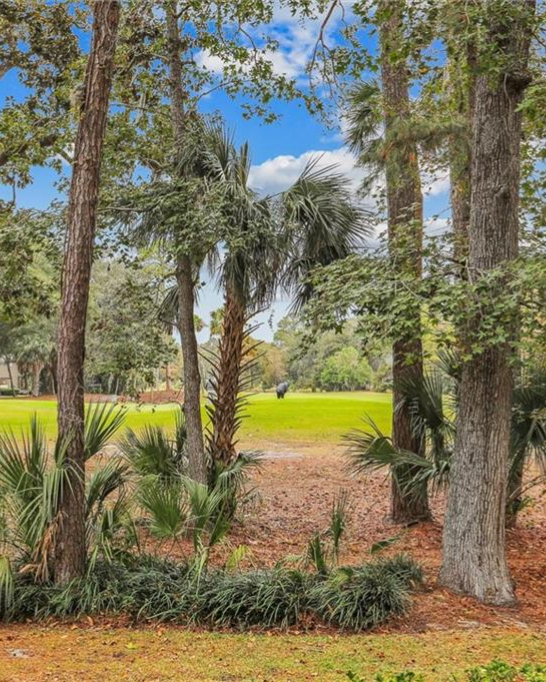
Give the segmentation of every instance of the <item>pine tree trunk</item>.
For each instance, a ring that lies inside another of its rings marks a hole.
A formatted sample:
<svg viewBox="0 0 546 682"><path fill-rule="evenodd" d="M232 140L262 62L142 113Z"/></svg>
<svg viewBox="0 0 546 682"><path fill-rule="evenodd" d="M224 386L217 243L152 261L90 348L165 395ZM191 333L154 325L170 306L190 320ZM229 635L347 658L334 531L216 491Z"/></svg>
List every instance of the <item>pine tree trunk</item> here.
<svg viewBox="0 0 546 682"><path fill-rule="evenodd" d="M205 455L201 409L201 383L199 365L198 343L195 330L194 311L195 300L194 293L193 264L189 255L181 253L178 258L177 267L177 279L179 291L179 327L183 357L184 403L187 431L189 467L189 476L198 482L207 483L207 464ZM184 103L185 99L180 52L180 40L176 0L168 0L165 4L169 51L171 115L175 148L175 161L178 162L178 151L184 142L185 124Z"/></svg>
<svg viewBox="0 0 546 682"><path fill-rule="evenodd" d="M405 143L396 152L396 161L386 158L386 173L389 247L391 257L401 273L409 274L418 280L422 275L423 205L416 144ZM383 0L377 10L385 17L380 27L382 93L384 106L385 136L390 143L395 143L397 127L410 116L409 88L406 63L394 58L394 53L399 49L401 36L400 0ZM412 318L414 333L408 338L397 339L393 346L393 396L394 410L392 436L394 445L398 448L422 454L423 444L412 432L409 410L403 399L399 386L412 377L419 379L423 374L420 320L421 311L417 303L412 311L406 311ZM404 483L413 473L410 466L400 470L392 485L391 514L393 522L406 524L430 518L427 495L417 496L405 491Z"/></svg>
<svg viewBox="0 0 546 682"><path fill-rule="evenodd" d="M441 582L452 590L474 596L483 601L495 604L511 604L515 598L506 558L505 511L513 390L512 345L507 343L486 349L463 366L456 440L444 529ZM507 70L496 79L486 68L476 79L476 96L473 120L471 211L469 230L469 254L468 269L473 282L518 256L521 113L517 110L528 80L527 67L529 48L528 30L522 24L523 20L512 20L505 16L501 25L490 27L490 44L503 54ZM516 9L534 6L527 0L518 0ZM492 54L488 53L477 57L489 65ZM476 329L479 320L469 320L469 333Z"/></svg>
<svg viewBox="0 0 546 682"><path fill-rule="evenodd" d="M58 424L59 438L69 441L66 458L70 469L70 484L64 494L60 506L62 522L57 533L55 552L55 581L64 584L84 574L86 559L85 522L84 397L83 373L85 348L85 331L99 188L101 159L107 119L120 8L118 0L96 0L93 4L94 28L91 48L86 71L83 102L75 146L73 173L70 191L69 209L62 282L62 300L58 346Z"/></svg>
<svg viewBox="0 0 546 682"><path fill-rule="evenodd" d="M246 317L245 308L227 285L224 310L223 329L218 351L218 359L216 395L213 401L214 405L210 443L211 454L214 460L223 464L229 464L236 457L234 440L238 425L237 414L238 398L241 388L241 383Z"/></svg>

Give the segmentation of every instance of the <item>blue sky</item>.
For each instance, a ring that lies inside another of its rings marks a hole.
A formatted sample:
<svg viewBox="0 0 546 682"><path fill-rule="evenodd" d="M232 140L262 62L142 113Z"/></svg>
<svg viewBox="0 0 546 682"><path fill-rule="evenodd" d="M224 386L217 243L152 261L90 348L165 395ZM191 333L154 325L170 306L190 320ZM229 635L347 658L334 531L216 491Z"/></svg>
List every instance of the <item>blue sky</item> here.
<svg viewBox="0 0 546 682"><path fill-rule="evenodd" d="M251 120L242 119L241 102L231 100L219 91L202 101L204 111L220 110L229 125L234 128L238 142L249 141L252 155L251 185L262 193L274 193L286 188L296 179L309 159L315 155L322 155L322 162L326 165L336 163L356 189L363 172L355 166L354 159L348 150L344 148L340 129L326 129L322 123L310 115L302 103L296 101L274 103L275 110L281 114L281 119L273 124L265 124L257 117ZM304 68L311 55L318 35L320 20L301 23L293 19L288 12L279 5L276 11L274 24L266 30L280 41L280 51L271 57L276 70L295 78L302 84L305 80ZM18 191L18 204L27 207L45 208L58 195L54 185L58 175L51 169L34 168L32 185ZM447 215L449 185L445 176L432 180L424 178L424 184L427 192L426 215L430 222L429 229L436 231L444 228ZM266 340L271 340L276 322L286 313L289 302L280 300L272 310L260 316L259 320L262 324L256 335ZM198 312L207 322L211 311L221 305L221 297L209 282L200 295ZM0 82L0 104L8 96L20 97L25 94L17 81L16 73L12 72ZM198 58L212 70L222 67L207 55L202 53ZM0 198L9 198L12 191L0 186Z"/></svg>

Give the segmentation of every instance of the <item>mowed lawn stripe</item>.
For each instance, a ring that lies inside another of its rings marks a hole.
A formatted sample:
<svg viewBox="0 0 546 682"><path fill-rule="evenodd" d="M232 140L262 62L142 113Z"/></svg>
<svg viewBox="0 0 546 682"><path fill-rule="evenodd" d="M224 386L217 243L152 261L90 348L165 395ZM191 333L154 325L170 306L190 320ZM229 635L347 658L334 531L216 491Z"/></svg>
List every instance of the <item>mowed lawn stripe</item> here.
<svg viewBox="0 0 546 682"><path fill-rule="evenodd" d="M274 394L266 393L251 395L246 409L247 417L243 422L241 440L255 443L277 441L288 443L337 443L349 430L363 426L362 419L366 413L373 418L381 429L388 433L390 429L392 410L390 394L359 392L341 393L289 393L284 400L278 400ZM56 416L57 406L55 401L1 398L0 403L0 431L10 429L17 431L27 426L32 415L36 414L45 427L48 437L53 438L56 432ZM172 426L175 413L178 407L174 405L142 406L131 404L127 406L125 425L134 429L140 429L147 425Z"/></svg>

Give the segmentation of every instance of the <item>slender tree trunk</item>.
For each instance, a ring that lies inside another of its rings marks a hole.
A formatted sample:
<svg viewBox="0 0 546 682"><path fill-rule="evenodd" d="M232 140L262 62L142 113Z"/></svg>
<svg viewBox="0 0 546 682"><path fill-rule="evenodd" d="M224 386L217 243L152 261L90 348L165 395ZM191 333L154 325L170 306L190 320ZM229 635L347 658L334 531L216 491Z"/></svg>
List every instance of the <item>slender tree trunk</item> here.
<svg viewBox="0 0 546 682"><path fill-rule="evenodd" d="M406 143L396 145L397 128L411 113L406 62L394 58L401 42L401 0L383 0L378 9L385 17L380 27L382 93L384 106L385 135L389 145L396 146L395 158L386 158L386 168L389 250L396 267L403 274L419 279L422 275L423 205L416 145ZM413 318L413 333L407 337L395 340L393 347L393 376L394 390L393 443L398 448L418 453L422 453L423 443L412 431L409 409L404 400L399 386L410 378L420 379L423 375L421 330L420 325L420 306L416 303L413 310L407 311ZM406 524L430 518L427 495L417 496L405 491L405 482L413 473L410 466L399 471L392 484L391 512L393 522Z"/></svg>
<svg viewBox="0 0 546 682"><path fill-rule="evenodd" d="M57 395L58 390L57 367L57 352L55 351L51 353L50 362L50 366L51 378L53 390L53 394Z"/></svg>
<svg viewBox="0 0 546 682"><path fill-rule="evenodd" d="M33 370L32 393L33 397L38 397L40 394L40 382L41 372L43 368L43 364L38 362L34 362L32 366Z"/></svg>
<svg viewBox="0 0 546 682"><path fill-rule="evenodd" d="M440 577L443 584L452 589L494 604L510 604L515 598L506 558L505 527L505 511L513 387L512 344L507 343L489 348L466 363L463 369L457 432L443 537L443 563ZM476 98L473 121L471 213L469 229L469 274L474 282L518 256L521 114L518 109L529 78L527 72L529 37L524 15L512 19L505 13L500 24L490 27L490 45L502 56L504 72L496 77L486 68L491 62L491 52L477 57L486 66L476 80ZM515 10L534 9L534 2L519 0L512 5ZM480 320L469 320L469 333L476 331Z"/></svg>
<svg viewBox="0 0 546 682"><path fill-rule="evenodd" d="M213 459L224 464L229 464L235 457L235 437L239 424L237 417L237 413L243 370L243 365L246 316L245 308L228 285L226 289L223 323L223 332L219 343L217 375L214 382L216 395L213 400L212 429L210 440L210 448Z"/></svg>
<svg viewBox="0 0 546 682"><path fill-rule="evenodd" d="M6 366L8 373L10 385L10 390L11 388L12 395L15 395L15 389L10 359L6 357L5 360Z"/></svg>
<svg viewBox="0 0 546 682"><path fill-rule="evenodd" d="M84 573L86 560L85 527L84 395L83 374L85 347L85 331L99 186L102 151L106 127L120 9L119 0L95 0L93 7L94 24L93 37L85 78L84 96L75 147L73 172L71 185L62 284L62 304L59 328L58 355L59 406L58 417L59 438L68 441L67 464L70 468L70 484L65 491L60 506L62 520L56 536L55 559L55 581L64 584Z"/></svg>
<svg viewBox="0 0 546 682"><path fill-rule="evenodd" d="M193 264L189 255L182 253L178 256L177 269L177 278L179 293L179 327L183 357L184 403L187 431L189 467L190 478L202 483L207 483L207 465L204 447L203 429L201 411L201 385L198 346L195 328L194 311L195 302L194 291ZM175 147L175 161L178 161L178 152L184 141L185 128L184 101L185 97L182 76L182 65L180 55L180 40L177 13L177 1L169 0L166 5L167 29L168 33L171 107L171 114Z"/></svg>

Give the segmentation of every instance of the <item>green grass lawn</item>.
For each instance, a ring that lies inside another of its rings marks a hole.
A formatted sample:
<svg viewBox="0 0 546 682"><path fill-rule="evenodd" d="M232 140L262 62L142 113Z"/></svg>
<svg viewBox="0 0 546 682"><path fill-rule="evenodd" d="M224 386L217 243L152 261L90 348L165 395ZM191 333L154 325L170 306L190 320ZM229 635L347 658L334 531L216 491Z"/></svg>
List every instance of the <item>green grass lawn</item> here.
<svg viewBox="0 0 546 682"><path fill-rule="evenodd" d="M243 441L255 443L278 441L288 443L337 443L342 436L353 428L360 426L363 415L368 413L384 431L389 432L392 412L390 394L355 392L351 393L289 393L284 400L277 400L275 394L265 393L250 396L247 411L248 415L243 424L241 437ZM56 428L56 402L25 399L4 399L0 400L0 430L11 428L17 430L27 425L30 416L36 413L44 425L49 437L54 437ZM126 425L136 429L148 424L172 426L176 406L170 405L138 407L130 404L127 409Z"/></svg>

